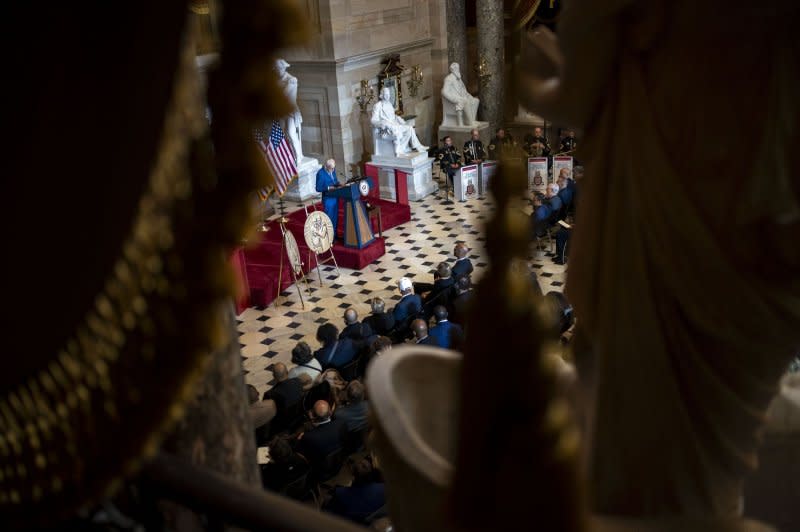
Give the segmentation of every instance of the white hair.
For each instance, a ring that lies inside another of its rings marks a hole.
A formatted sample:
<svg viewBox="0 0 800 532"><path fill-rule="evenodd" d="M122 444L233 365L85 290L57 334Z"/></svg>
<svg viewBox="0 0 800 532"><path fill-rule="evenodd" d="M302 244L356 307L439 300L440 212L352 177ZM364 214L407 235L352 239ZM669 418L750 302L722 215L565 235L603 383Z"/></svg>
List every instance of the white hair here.
<svg viewBox="0 0 800 532"><path fill-rule="evenodd" d="M327 167L334 167L335 165L335 160L331 158L331 159L326 160L325 165Z"/></svg>
<svg viewBox="0 0 800 532"><path fill-rule="evenodd" d="M559 191L559 186L557 185L558 184L552 183L548 185L548 188L552 188L553 193L558 193Z"/></svg>

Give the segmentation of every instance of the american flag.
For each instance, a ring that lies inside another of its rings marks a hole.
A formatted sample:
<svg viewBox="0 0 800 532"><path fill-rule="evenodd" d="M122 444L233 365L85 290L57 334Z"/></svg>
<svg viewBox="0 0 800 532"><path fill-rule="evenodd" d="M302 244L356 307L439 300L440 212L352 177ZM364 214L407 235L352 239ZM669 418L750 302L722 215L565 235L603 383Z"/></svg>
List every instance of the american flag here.
<svg viewBox="0 0 800 532"><path fill-rule="evenodd" d="M275 187L279 196L283 196L292 180L298 175L293 151L286 139L283 131L278 122L273 121L270 128L269 137L265 136L266 131L258 128L255 132L255 139L264 156L270 170L275 179ZM264 190L258 192L260 197L268 196L268 191Z"/></svg>

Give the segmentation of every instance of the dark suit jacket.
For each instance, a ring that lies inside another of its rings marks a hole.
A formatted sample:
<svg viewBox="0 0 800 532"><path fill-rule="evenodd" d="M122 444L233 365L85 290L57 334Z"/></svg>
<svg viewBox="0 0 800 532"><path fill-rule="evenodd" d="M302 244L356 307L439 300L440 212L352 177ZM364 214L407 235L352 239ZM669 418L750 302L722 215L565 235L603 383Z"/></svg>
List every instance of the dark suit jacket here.
<svg viewBox="0 0 800 532"><path fill-rule="evenodd" d="M336 368L341 368L356 357L358 349L357 345L349 338L343 338L332 344L324 346L315 352L314 355L320 363L324 370L331 367Z"/></svg>
<svg viewBox="0 0 800 532"><path fill-rule="evenodd" d="M341 486L336 487L333 497L325 508L328 511L359 524L366 524L365 520L386 504L384 483L372 482L370 483L355 483L349 487Z"/></svg>
<svg viewBox="0 0 800 532"><path fill-rule="evenodd" d="M374 334L385 336L392 330L395 325L395 320L392 314L385 312L380 314L371 314L364 319L362 323L368 325Z"/></svg>
<svg viewBox="0 0 800 532"><path fill-rule="evenodd" d="M442 322L441 322L429 330L429 336L434 337L442 348L450 348L453 342L453 338L461 339L459 338L463 336L463 331L461 326L447 320Z"/></svg>
<svg viewBox="0 0 800 532"><path fill-rule="evenodd" d="M372 331L369 325L357 322L346 326L339 335L339 339L349 338L355 341L361 341L373 335Z"/></svg>
<svg viewBox="0 0 800 532"><path fill-rule="evenodd" d="M298 378L291 378L276 384L269 391L264 394L264 399L271 399L275 401L276 407L279 413L288 407L294 405L302 399L304 393L302 384Z"/></svg>
<svg viewBox="0 0 800 532"><path fill-rule="evenodd" d="M342 420L332 419L331 421L319 425L304 433L302 438L299 440L297 450L311 462L312 466L319 466L327 455L343 447L347 433L346 423Z"/></svg>
<svg viewBox="0 0 800 532"><path fill-rule="evenodd" d="M466 320L467 309L470 303L472 296L472 290L465 292L460 295L457 295L452 298L448 309L449 317L453 322L464 324Z"/></svg>
<svg viewBox="0 0 800 532"><path fill-rule="evenodd" d="M417 343L423 345L425 345L437 347L441 347L437 339L429 334L428 336L427 336L423 339L416 342Z"/></svg>
<svg viewBox="0 0 800 532"><path fill-rule="evenodd" d="M369 411L368 401L362 399L362 401L344 406L337 409L334 415L335 418L342 420L346 423L348 431L353 432L364 430L369 427L368 416L368 409Z"/></svg>
<svg viewBox="0 0 800 532"><path fill-rule="evenodd" d="M451 270L453 279L457 280L466 275L470 275L474 269L470 259L465 257L464 259L458 260L451 266Z"/></svg>
<svg viewBox="0 0 800 532"><path fill-rule="evenodd" d="M392 312L395 322L402 322L412 315L416 315L422 308L422 302L420 296L412 294L404 297L397 303Z"/></svg>
<svg viewBox="0 0 800 532"><path fill-rule="evenodd" d="M444 279L437 279L434 283L433 287L426 297L426 303L431 303L434 305L447 305L452 289L455 284L455 280L452 276Z"/></svg>

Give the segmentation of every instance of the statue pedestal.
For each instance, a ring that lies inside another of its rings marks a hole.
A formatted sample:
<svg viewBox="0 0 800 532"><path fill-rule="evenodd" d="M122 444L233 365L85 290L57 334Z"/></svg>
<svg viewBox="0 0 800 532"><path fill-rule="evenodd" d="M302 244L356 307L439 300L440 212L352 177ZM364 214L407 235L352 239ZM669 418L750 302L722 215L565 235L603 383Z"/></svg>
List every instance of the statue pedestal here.
<svg viewBox="0 0 800 532"><path fill-rule="evenodd" d="M304 201L313 198L317 198L321 195L315 190L316 180L316 175L322 165L316 159L304 157L298 166L298 178L291 183L284 196L287 199L294 201Z"/></svg>
<svg viewBox="0 0 800 532"><path fill-rule="evenodd" d="M408 199L414 201L420 200L438 189L432 178L432 165L433 159L427 156L427 153L410 152L399 157L372 155L371 165L378 167L379 171L379 181L381 193L381 198L390 200L397 201L397 195L395 181L396 171L406 174L408 194Z"/></svg>
<svg viewBox="0 0 800 532"><path fill-rule="evenodd" d="M488 122L476 121L472 125L466 126L461 126L442 123L439 128L438 137L440 140L446 136L450 136L453 141L453 145L461 152L465 142L470 140L472 130L477 128L485 149L487 148L490 140L493 136Z"/></svg>

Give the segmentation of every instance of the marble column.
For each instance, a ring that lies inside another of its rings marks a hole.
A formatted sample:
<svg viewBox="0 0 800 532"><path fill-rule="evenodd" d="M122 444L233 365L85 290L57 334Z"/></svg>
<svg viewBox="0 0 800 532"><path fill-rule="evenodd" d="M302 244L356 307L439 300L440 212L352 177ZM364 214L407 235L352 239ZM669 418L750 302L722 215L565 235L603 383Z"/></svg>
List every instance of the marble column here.
<svg viewBox="0 0 800 532"><path fill-rule="evenodd" d="M462 79L466 85L471 70L468 64L467 53L467 38L466 25L465 4L465 0L446 0L446 16L448 64L455 62L460 64L461 69Z"/></svg>
<svg viewBox="0 0 800 532"><path fill-rule="evenodd" d="M489 122L492 131L503 124L504 96L504 33L503 0L477 0L478 59L479 63L479 78L482 120Z"/></svg>

